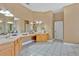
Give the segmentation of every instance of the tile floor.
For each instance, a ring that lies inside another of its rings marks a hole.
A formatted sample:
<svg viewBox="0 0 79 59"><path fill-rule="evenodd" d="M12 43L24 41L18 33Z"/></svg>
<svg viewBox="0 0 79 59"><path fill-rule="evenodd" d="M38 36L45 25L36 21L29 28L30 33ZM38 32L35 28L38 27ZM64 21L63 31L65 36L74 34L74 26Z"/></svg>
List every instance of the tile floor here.
<svg viewBox="0 0 79 59"><path fill-rule="evenodd" d="M79 56L79 44L73 44L63 43L63 41L55 40L54 42L50 41L48 42L38 43L34 43L27 46L27 45L23 47L23 48L20 53L20 54L17 55L22 56Z"/></svg>

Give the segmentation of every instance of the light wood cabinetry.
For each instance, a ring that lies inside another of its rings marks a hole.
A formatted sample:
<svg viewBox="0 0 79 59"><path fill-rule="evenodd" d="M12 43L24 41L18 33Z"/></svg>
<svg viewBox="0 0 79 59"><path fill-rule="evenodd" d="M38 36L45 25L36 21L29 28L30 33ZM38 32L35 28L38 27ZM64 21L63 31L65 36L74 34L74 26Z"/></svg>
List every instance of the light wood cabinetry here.
<svg viewBox="0 0 79 59"><path fill-rule="evenodd" d="M22 42L21 37L18 38L17 37L15 41L14 41L3 44L0 44L0 56L13 56L17 55L20 51L21 50ZM15 39L15 38L14 37L14 39Z"/></svg>
<svg viewBox="0 0 79 59"><path fill-rule="evenodd" d="M37 34L36 37L36 42L43 42L48 40L48 34Z"/></svg>
<svg viewBox="0 0 79 59"><path fill-rule="evenodd" d="M48 34L37 34L35 35L28 35L17 37L13 39L14 41L9 42L1 44L0 45L0 56L14 56L18 54L19 54L20 51L22 47L22 43L26 40L23 38L31 37L35 36L35 38L34 38L36 42L46 42L48 39Z"/></svg>
<svg viewBox="0 0 79 59"><path fill-rule="evenodd" d="M14 50L15 48L14 52L16 56L20 51L22 46L22 42L21 37L19 38L14 42L14 47L15 45Z"/></svg>
<svg viewBox="0 0 79 59"><path fill-rule="evenodd" d="M11 48L6 48L8 49L5 49L1 51L0 52L0 56L11 56L12 55L12 51Z"/></svg>
<svg viewBox="0 0 79 59"><path fill-rule="evenodd" d="M14 44L15 43L11 42L6 44L1 44L0 47L0 56L9 56L14 55Z"/></svg>

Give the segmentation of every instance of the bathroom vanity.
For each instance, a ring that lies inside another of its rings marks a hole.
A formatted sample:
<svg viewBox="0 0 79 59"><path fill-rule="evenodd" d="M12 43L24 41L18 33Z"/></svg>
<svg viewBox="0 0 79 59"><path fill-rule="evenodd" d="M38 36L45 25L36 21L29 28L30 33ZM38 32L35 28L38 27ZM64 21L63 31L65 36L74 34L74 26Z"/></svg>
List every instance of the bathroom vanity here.
<svg viewBox="0 0 79 59"><path fill-rule="evenodd" d="M14 56L20 53L22 47L22 43L23 43L25 40L26 42L28 37L32 39L33 40L35 40L35 42L46 42L48 39L48 34L47 33L43 34L45 33L41 34L35 34L21 35L15 36L11 36L7 38L1 38L0 41L0 56ZM34 37L36 38L33 38Z"/></svg>
<svg viewBox="0 0 79 59"><path fill-rule="evenodd" d="M21 37L13 37L9 38L11 37L5 39L5 38L0 39L0 56L13 56L20 52L21 46L22 41L21 43Z"/></svg>
<svg viewBox="0 0 79 59"><path fill-rule="evenodd" d="M37 34L36 37L36 42L46 42L49 38L48 33L44 33L42 34Z"/></svg>

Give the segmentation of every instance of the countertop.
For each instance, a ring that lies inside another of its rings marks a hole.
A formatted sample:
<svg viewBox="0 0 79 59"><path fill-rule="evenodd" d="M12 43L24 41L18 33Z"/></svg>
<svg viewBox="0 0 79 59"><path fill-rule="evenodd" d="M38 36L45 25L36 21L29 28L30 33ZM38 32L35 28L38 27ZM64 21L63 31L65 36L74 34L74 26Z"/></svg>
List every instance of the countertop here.
<svg viewBox="0 0 79 59"><path fill-rule="evenodd" d="M3 37L0 37L0 44L3 44L13 42L16 40L17 40L18 37L16 36L11 36L7 38Z"/></svg>
<svg viewBox="0 0 79 59"><path fill-rule="evenodd" d="M36 33L34 34L24 34L15 36L11 36L6 38L5 36L1 36L0 34L0 44L3 44L13 42L19 38L22 37L23 37L27 36L25 37L32 36L39 34L48 34L46 33Z"/></svg>
<svg viewBox="0 0 79 59"><path fill-rule="evenodd" d="M23 35L11 36L6 38L5 36L0 36L0 44L4 44L16 41L18 38L24 37L33 36L33 34L28 34L30 35Z"/></svg>

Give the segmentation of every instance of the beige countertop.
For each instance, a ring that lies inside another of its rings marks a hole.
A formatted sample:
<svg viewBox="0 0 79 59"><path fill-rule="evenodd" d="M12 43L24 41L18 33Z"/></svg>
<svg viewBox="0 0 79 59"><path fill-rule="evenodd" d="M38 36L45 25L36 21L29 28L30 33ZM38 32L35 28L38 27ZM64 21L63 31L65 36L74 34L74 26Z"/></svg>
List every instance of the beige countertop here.
<svg viewBox="0 0 79 59"><path fill-rule="evenodd" d="M27 36L25 37L32 36L32 34L28 34L30 35L24 35L12 36L6 38L5 36L1 37L0 38L0 44L4 44L16 41L18 38L24 37Z"/></svg>
<svg viewBox="0 0 79 59"><path fill-rule="evenodd" d="M31 36L33 36L37 34L48 34L46 33L36 33L34 34L29 34L25 35L24 33L24 35L12 36L11 36L7 38L3 36L2 38L0 35L0 44L5 44L6 43L13 42L19 38L21 37L25 37L26 35L26 37Z"/></svg>
<svg viewBox="0 0 79 59"><path fill-rule="evenodd" d="M0 40L0 44L3 44L12 42L18 39L17 38L16 36L10 36L12 37L4 38L6 37L1 37Z"/></svg>

